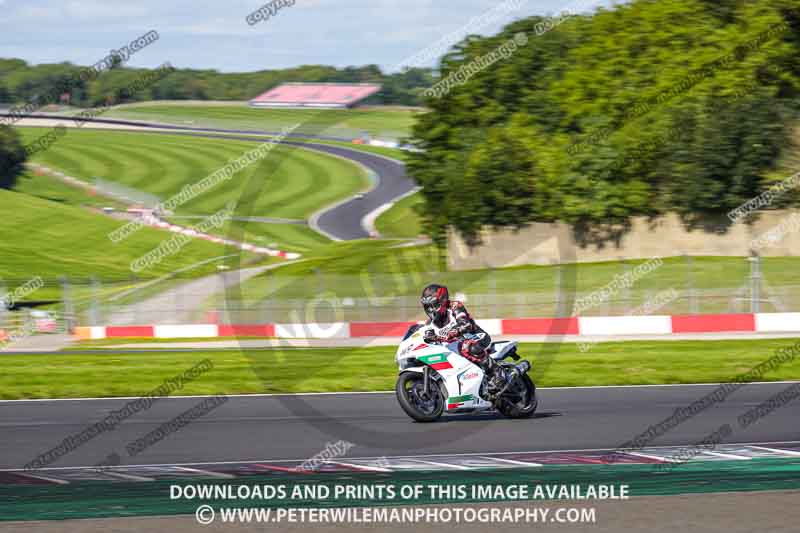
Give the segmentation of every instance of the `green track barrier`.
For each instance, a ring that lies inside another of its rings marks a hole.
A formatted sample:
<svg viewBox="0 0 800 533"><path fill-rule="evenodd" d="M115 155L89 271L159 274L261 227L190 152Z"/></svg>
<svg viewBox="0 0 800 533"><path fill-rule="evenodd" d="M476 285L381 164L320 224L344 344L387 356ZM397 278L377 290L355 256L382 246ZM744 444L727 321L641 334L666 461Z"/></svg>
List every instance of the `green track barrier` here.
<svg viewBox="0 0 800 533"><path fill-rule="evenodd" d="M365 473L249 476L226 480L217 478L165 479L149 482L106 482L94 481L76 482L65 485L0 485L0 521L68 519L193 514L199 505L208 504L215 508L224 507L333 507L507 501L503 499L479 498L452 499L430 498L427 488L418 499L375 500L367 498L343 500L326 499L202 500L170 499L170 485L245 485L262 487L284 485L289 493L294 485L327 485L333 495L334 485L394 485L399 490L400 485L467 485L490 485L507 487L513 485L579 485L585 490L590 485L628 485L630 496L800 489L800 459L758 458L746 461L714 461L683 464L668 472L657 473L653 465L560 465L531 468L492 470L397 472L382 474Z"/></svg>

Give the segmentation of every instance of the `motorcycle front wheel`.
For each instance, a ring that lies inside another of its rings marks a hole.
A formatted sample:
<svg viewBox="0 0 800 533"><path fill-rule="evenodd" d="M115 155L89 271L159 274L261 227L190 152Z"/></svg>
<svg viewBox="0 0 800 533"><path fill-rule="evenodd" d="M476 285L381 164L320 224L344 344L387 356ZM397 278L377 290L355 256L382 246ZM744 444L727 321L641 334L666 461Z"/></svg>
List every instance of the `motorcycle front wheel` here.
<svg viewBox="0 0 800 533"><path fill-rule="evenodd" d="M398 401L401 407L409 417L418 422L432 422L438 419L443 413L445 401L438 383L434 379L429 380L429 394L425 396L424 389L423 375L415 372L405 372L398 377L396 385L396 393Z"/></svg>

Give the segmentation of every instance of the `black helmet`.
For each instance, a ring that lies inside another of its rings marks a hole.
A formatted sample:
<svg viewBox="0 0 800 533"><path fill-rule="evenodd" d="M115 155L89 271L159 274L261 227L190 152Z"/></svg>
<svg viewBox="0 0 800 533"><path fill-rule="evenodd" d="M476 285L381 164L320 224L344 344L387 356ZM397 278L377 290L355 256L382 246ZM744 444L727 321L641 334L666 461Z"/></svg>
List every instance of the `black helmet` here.
<svg viewBox="0 0 800 533"><path fill-rule="evenodd" d="M447 287L436 284L430 284L423 291L420 301L427 316L433 321L442 321L445 317L450 303L449 298L449 293Z"/></svg>

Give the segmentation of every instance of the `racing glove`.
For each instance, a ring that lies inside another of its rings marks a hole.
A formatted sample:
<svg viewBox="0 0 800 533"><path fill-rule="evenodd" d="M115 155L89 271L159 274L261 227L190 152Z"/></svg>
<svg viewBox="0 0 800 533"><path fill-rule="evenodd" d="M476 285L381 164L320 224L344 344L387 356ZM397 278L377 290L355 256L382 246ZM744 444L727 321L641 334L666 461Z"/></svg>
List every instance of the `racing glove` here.
<svg viewBox="0 0 800 533"><path fill-rule="evenodd" d="M425 331L423 338L424 342L429 344L437 342L440 338L439 337L433 330L429 329Z"/></svg>

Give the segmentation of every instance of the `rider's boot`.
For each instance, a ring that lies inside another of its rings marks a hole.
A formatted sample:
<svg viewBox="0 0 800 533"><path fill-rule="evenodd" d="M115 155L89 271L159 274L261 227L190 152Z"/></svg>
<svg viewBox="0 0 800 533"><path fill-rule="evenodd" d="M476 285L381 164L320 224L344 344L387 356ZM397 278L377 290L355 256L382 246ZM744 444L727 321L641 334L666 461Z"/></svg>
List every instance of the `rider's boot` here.
<svg viewBox="0 0 800 533"><path fill-rule="evenodd" d="M504 370L492 357L487 357L480 363L485 373L488 389L490 393L495 393L505 387L507 380L506 372Z"/></svg>

